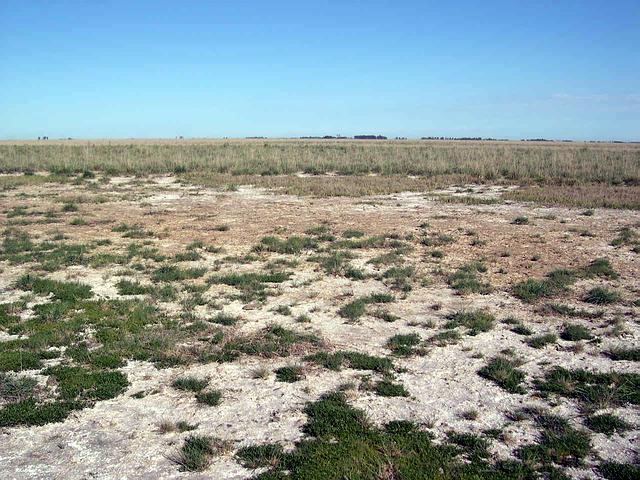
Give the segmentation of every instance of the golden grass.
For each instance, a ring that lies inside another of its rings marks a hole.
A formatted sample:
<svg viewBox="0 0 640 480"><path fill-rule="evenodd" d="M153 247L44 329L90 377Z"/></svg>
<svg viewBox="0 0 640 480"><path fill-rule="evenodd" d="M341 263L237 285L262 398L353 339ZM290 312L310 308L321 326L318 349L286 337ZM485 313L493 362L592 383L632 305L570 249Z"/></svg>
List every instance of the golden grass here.
<svg viewBox="0 0 640 480"><path fill-rule="evenodd" d="M226 190L234 190L243 185L249 185L283 194L322 197L382 195L409 191L416 192L422 192L432 189L470 181L471 179L462 175L443 175L435 177L410 177L398 175L364 175L341 176L336 175L324 176L306 176L284 175L270 176L190 173L180 176L181 180L187 183Z"/></svg>
<svg viewBox="0 0 640 480"><path fill-rule="evenodd" d="M502 198L509 200L532 202L547 205L592 208L600 207L605 208L628 209L640 210L640 186L636 185L630 186L615 186L604 184L586 184L584 185L562 186L538 186L534 185L525 187L505 193Z"/></svg>
<svg viewBox="0 0 640 480"><path fill-rule="evenodd" d="M69 177L58 175L0 175L0 191L13 189L24 186L41 185L47 183L61 183L69 181Z"/></svg>
<svg viewBox="0 0 640 480"><path fill-rule="evenodd" d="M565 184L576 183L640 184L640 144L612 144L508 142L381 141L230 140L151 141L136 141L56 142L0 142L0 172L12 172L44 170L56 173L75 173L87 170L102 171L109 174L141 174L178 172L243 175L286 175L301 172L312 174L336 173L344 175L408 175L434 177L456 175L482 182L493 182Z"/></svg>
<svg viewBox="0 0 640 480"><path fill-rule="evenodd" d="M505 194L504 199L580 207L640 208L640 144L539 142L292 140L128 140L0 142L0 172L22 172L47 171L54 175L0 176L0 190L53 181L69 181L65 175L91 170L109 175L126 174L139 175L177 173L184 182L211 187L233 189L240 185L252 185L281 193L312 196L358 196L387 194L409 191L421 192L457 184L474 183L523 185L521 189ZM477 199L460 200L456 197L439 199L448 202L488 203Z"/></svg>

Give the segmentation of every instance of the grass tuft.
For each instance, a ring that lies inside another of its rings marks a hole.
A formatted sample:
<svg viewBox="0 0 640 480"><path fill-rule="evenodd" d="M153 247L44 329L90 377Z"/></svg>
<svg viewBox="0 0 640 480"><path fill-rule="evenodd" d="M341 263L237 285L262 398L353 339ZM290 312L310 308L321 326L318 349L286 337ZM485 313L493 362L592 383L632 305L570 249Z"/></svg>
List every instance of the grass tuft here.
<svg viewBox="0 0 640 480"><path fill-rule="evenodd" d="M392 295L381 293L371 294L371 295L359 298L345 305L338 310L338 314L342 317L353 321L356 320L365 314L367 304L384 303L389 303L394 301L395 299Z"/></svg>
<svg viewBox="0 0 640 480"><path fill-rule="evenodd" d="M605 305L612 304L618 301L619 297L618 293L603 287L595 287L586 294L583 299L585 302L597 305Z"/></svg>
<svg viewBox="0 0 640 480"><path fill-rule="evenodd" d="M285 366L279 368L275 370L276 379L283 382L292 383L299 381L303 378L303 371L302 367L298 366Z"/></svg>
<svg viewBox="0 0 640 480"><path fill-rule="evenodd" d="M396 334L387 341L387 346L395 355L402 356L409 356L415 353L415 347L419 345L421 341L421 339L419 335L415 333L409 334Z"/></svg>
<svg viewBox="0 0 640 480"><path fill-rule="evenodd" d="M196 399L198 403L210 406L216 406L220 404L222 397L222 393L218 390L210 390L208 391L199 391L196 395Z"/></svg>
<svg viewBox="0 0 640 480"><path fill-rule="evenodd" d="M511 393L523 394L525 391L521 384L525 377L524 373L516 368L517 365L511 360L503 357L495 357L489 361L489 363L478 371L478 374L484 378L492 381L504 389Z"/></svg>
<svg viewBox="0 0 640 480"><path fill-rule="evenodd" d="M594 432L603 433L607 435L611 435L615 433L622 433L632 429L634 426L615 415L609 414L601 414L599 415L593 415L588 417L585 421L585 425Z"/></svg>
<svg viewBox="0 0 640 480"><path fill-rule="evenodd" d="M202 391L207 387L209 383L209 379L201 379L191 376L187 376L185 377L181 377L175 380L172 384L173 387L179 390L195 392L197 393Z"/></svg>
<svg viewBox="0 0 640 480"><path fill-rule="evenodd" d="M560 338L567 341L572 341L589 340L593 338L593 337L589 329L581 325L575 324L565 324L561 333L560 334Z"/></svg>
<svg viewBox="0 0 640 480"><path fill-rule="evenodd" d="M93 293L90 286L75 282L60 282L27 274L20 277L15 287L25 290L29 290L37 294L52 294L54 299L63 301L72 302L92 297Z"/></svg>
<svg viewBox="0 0 640 480"><path fill-rule="evenodd" d="M557 336L552 333L546 333L548 334L543 334L532 337L527 341L527 344L532 347L538 349L542 348L557 341Z"/></svg>
<svg viewBox="0 0 640 480"><path fill-rule="evenodd" d="M450 329L462 326L468 329L468 334L474 336L480 333L490 331L495 326L495 317L491 314L483 310L475 310L471 311L463 311L454 313L450 318L449 322L445 326L445 328Z"/></svg>
<svg viewBox="0 0 640 480"><path fill-rule="evenodd" d="M180 451L170 459L180 466L182 471L203 471L209 466L213 455L221 453L229 448L228 443L218 439L208 436L192 435L187 437Z"/></svg>
<svg viewBox="0 0 640 480"><path fill-rule="evenodd" d="M283 449L281 445L273 443L273 444L254 445L240 448L236 454L240 464L246 468L253 469L268 467L272 468L277 467L283 455Z"/></svg>
<svg viewBox="0 0 640 480"><path fill-rule="evenodd" d="M397 384L387 380L382 380L377 382L375 386L374 391L378 396L391 397L408 397L409 393L402 384Z"/></svg>
<svg viewBox="0 0 640 480"><path fill-rule="evenodd" d="M623 347L617 347L611 349L607 352L605 354L615 361L640 361L640 347L629 347L631 348Z"/></svg>

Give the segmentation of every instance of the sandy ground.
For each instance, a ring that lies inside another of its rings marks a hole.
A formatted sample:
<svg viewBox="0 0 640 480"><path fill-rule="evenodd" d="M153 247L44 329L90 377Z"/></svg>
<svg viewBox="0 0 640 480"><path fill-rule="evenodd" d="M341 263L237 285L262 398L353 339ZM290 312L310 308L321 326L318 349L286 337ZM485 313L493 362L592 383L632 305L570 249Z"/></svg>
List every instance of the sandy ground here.
<svg viewBox="0 0 640 480"><path fill-rule="evenodd" d="M615 366L600 351L615 344L636 345L640 342L639 308L631 303L640 296L640 263L635 253L609 245L621 227L640 224L638 212L599 209L591 216L580 215L580 209L544 208L520 204L471 205L438 203L433 194L499 196L502 190L473 186L423 194L411 193L371 198L302 198L278 195L244 186L235 192L222 192L177 184L172 177L156 177L150 183L115 177L96 192L107 197L106 203L80 203L80 213L68 214L70 219L82 215L87 225L35 224L28 229L42 240L60 229L74 241L112 238L116 250L129 242L110 230L119 223L139 224L159 235L152 244L168 255L182 250L195 240L222 247L224 252L206 255L202 261L184 263L212 268L224 256L245 254L266 235L294 235L326 222L337 235L347 229L359 229L370 235L388 232L420 235L419 225L428 221L428 231L454 236L455 243L438 248L446 253L442 260L432 259L427 253L435 248L417 247L406 258L425 282L386 308L401 319L390 324L368 315L355 323L345 321L335 312L352 297L385 290L379 279L354 282L342 277L325 276L315 263L301 262L292 279L279 286L280 293L252 310L221 295L228 288L215 285L205 294L226 311L243 315L239 332L253 332L273 322L301 331L317 333L331 349L390 355L385 341L397 333L418 333L424 340L439 331L452 311L485 307L500 319L510 315L522 318L535 333L558 331L566 319L540 314L536 307L522 303L507 292L515 281L540 277L552 269L581 267L598 257L607 257L621 277L615 281L580 280L561 302L589 309L578 300L589 287L605 283L621 292L624 301L608 308L604 318L574 321L591 327L602 343L587 343L577 354L565 340L541 350L523 347L523 338L499 322L492 331L465 337L458 344L433 348L425 355L393 360L405 370L396 377L409 391L410 397L380 397L366 391L350 390L350 400L377 424L399 419L414 420L441 438L450 430L476 432L506 426L506 440L493 442L492 450L497 458L509 458L516 447L536 440L537 430L530 422L509 423L506 414L525 405L541 405L581 426L577 403L558 396L553 402L536 397L530 381L553 365L607 372ZM72 414L65 422L37 427L11 427L0 431L0 470L4 479L248 478L256 473L239 466L231 453L217 457L204 473L181 472L171 460L187 433L159 433L158 424L164 420L185 420L199 424L197 432L232 441L235 448L255 443L278 442L290 448L301 438L305 403L348 382L358 382L364 372L347 369L335 373L293 357L269 359L244 357L236 362L161 369L143 362L131 362L123 369L131 383L125 394ZM592 434L594 452L584 467L568 470L574 478L599 478L591 467L600 459L631 463L637 460L640 432L636 429L621 435ZM489 358L511 347L524 362L520 368L527 373L527 395L512 395L476 374ZM489 267L485 278L495 290L487 295L457 296L438 272L450 272L464 263L483 258ZM41 209L57 207L55 202L80 194L73 184L7 191L2 199L3 211L19 204ZM97 269L81 266L54 273L51 278L74 279L91 285L98 297L117 298L117 268ZM210 377L210 386L223 390L223 401L217 408L198 405L192 396L171 388L171 381L185 374ZM275 368L296 363L305 365L305 379L291 384L277 381L272 373L267 379L252 378L257 367ZM20 294L11 286L26 267L1 264L0 303L14 301ZM640 425L640 409L629 406L612 410L627 421ZM609 319L625 318L625 330L621 337L609 336ZM640 373L637 363L615 362L616 371ZM293 316L284 316L271 311L275 305L291 305ZM363 251L353 263L359 265L381 252ZM472 409L480 413L475 420L466 420L461 414ZM512 225L513 218L527 215L529 225ZM232 265L228 270L256 270L253 265ZM296 323L295 316L306 313L310 323ZM484 245L469 245L472 237L485 241ZM148 393L143 399L130 396L141 391ZM222 224L230 226L228 232L215 229ZM205 307L198 310L203 316L213 311ZM0 330L0 341L12 338ZM579 235L585 229L593 236Z"/></svg>

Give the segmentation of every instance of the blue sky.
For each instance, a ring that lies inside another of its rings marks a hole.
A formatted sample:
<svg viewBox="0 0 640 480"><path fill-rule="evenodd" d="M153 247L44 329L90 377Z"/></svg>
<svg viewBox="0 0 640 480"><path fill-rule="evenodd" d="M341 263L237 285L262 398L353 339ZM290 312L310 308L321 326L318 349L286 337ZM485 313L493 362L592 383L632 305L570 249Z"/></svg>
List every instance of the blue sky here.
<svg viewBox="0 0 640 480"><path fill-rule="evenodd" d="M69 137L234 137L377 133L392 136L476 136L510 138L529 137L640 140L640 1L402 1L339 1L311 2L289 1L25 1L1 0L0 5L0 138Z"/></svg>

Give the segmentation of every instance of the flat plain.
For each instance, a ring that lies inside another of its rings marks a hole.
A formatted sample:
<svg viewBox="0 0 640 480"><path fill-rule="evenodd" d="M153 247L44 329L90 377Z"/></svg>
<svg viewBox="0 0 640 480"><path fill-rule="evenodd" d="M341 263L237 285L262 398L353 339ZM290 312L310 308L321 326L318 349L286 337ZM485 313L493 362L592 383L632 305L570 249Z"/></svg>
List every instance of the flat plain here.
<svg viewBox="0 0 640 480"><path fill-rule="evenodd" d="M0 220L3 225L0 258L0 471L12 479L88 478L363 479L639 479L640 409L640 144L588 144L540 142L299 141L252 140L0 142Z"/></svg>

